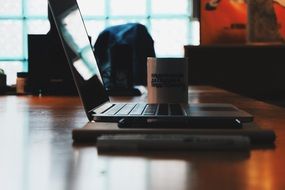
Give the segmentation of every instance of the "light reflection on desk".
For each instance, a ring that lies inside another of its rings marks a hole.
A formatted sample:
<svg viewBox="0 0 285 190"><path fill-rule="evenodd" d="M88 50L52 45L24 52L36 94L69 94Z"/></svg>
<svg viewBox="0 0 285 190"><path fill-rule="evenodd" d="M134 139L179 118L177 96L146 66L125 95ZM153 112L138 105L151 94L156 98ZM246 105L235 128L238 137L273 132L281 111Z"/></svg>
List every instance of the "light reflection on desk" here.
<svg viewBox="0 0 285 190"><path fill-rule="evenodd" d="M149 152L106 154L98 153L95 144L88 144L74 145L71 136L72 128L82 127L87 121L85 114L78 97L45 97L19 96L0 96L0 189L15 190L83 190L94 189L98 190L131 189L139 190L196 189L229 189L258 190L285 189L284 152L284 137L285 109L268 105L260 102L255 102L249 99L238 99L232 94L228 94L228 99L220 97L224 91L217 91L213 93L209 90L200 92L193 90L190 101L204 102L205 100L219 102L223 101L236 103L241 106L246 106L257 115L255 119L266 127L274 124L278 132L277 149L259 149L248 152L228 152L202 151L180 152ZM268 118L262 119L268 115Z"/></svg>
<svg viewBox="0 0 285 190"><path fill-rule="evenodd" d="M0 184L1 189L19 189L24 186L25 180L23 177L23 175L26 169L25 161L28 153L26 148L28 141L29 130L28 126L29 120L27 108L26 106L21 104L22 101L15 97L10 97L8 102L1 103L1 115L0 119L1 124L0 143L0 180ZM17 179L17 183L15 183L15 179ZM19 112L16 111L19 110Z"/></svg>
<svg viewBox="0 0 285 190"><path fill-rule="evenodd" d="M250 184L247 189L251 188L249 187L251 186L255 186L257 190L258 189L263 190L270 190L279 189L279 188L274 186L275 182L274 181L278 179L274 179L273 174L274 170L276 171L273 164L270 160L272 159L270 155L265 153L261 155L257 153L254 158L259 160L259 162L255 162L249 161L246 170L246 174L248 179L251 179ZM259 179L264 179L262 180Z"/></svg>
<svg viewBox="0 0 285 190"><path fill-rule="evenodd" d="M158 158L154 159L146 158L142 156L137 156L109 155L98 155L95 147L86 147L76 150L76 159L71 173L78 172L76 177L72 181L72 185L75 189L88 188L92 184L98 189L106 189L110 190L121 189L134 189L138 190L159 189L174 189L178 185L186 190L187 180L188 164L185 160L167 159ZM162 180L165 183L161 183Z"/></svg>

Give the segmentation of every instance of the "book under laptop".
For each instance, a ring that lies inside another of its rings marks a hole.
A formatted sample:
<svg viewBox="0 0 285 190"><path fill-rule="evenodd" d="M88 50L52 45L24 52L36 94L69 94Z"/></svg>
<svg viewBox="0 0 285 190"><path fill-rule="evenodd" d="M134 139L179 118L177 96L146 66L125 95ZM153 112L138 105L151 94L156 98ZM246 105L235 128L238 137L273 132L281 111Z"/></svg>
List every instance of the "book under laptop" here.
<svg viewBox="0 0 285 190"><path fill-rule="evenodd" d="M117 121L122 118L138 118L149 119L147 118L158 119L162 118L170 120L185 119L189 120L194 119L238 119L242 121L252 121L254 116L230 104L222 104L216 103L200 104L149 104L144 102L138 103L115 103L111 102L104 86L104 84L88 36L85 25L76 0L49 0L49 5L51 9L53 16L70 68L80 97L89 121Z"/></svg>

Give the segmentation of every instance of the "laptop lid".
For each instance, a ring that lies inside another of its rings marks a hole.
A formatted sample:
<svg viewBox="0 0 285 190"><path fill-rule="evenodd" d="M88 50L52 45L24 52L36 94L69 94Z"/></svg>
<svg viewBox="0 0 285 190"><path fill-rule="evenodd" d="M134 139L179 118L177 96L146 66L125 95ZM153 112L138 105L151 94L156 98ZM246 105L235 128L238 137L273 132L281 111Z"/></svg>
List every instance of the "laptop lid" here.
<svg viewBox="0 0 285 190"><path fill-rule="evenodd" d="M79 95L84 106L85 111L90 120L92 119L88 112L93 109L104 103L109 101L109 98L105 89L101 75L90 43L84 22L76 0L49 0L49 6L52 12L53 17L60 37L62 42L69 65L72 72L73 76Z"/></svg>

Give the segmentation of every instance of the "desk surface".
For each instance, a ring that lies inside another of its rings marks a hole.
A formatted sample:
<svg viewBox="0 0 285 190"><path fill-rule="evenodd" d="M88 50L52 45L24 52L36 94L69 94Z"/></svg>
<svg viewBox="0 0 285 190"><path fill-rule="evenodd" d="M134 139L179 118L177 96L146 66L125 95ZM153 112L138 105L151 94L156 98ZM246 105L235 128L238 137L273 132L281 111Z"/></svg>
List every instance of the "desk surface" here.
<svg viewBox="0 0 285 190"><path fill-rule="evenodd" d="M210 87L189 87L189 102L218 102L231 103L249 112L255 116L256 123L265 128L273 128L277 133L276 147L272 149L256 149L249 152L194 151L190 152L162 152L130 154L100 155L94 145L72 145L71 130L83 126L87 121L78 97L45 97L23 96L0 96L0 189L12 190L16 189L39 190L43 189L52 190L85 190L92 189L101 190L125 189L140 190L161 189L165 190L194 189L231 189L254 190L285 190L285 108L275 106L227 92L223 90ZM146 100L146 94L141 97L131 98L116 98L120 101L132 100Z"/></svg>

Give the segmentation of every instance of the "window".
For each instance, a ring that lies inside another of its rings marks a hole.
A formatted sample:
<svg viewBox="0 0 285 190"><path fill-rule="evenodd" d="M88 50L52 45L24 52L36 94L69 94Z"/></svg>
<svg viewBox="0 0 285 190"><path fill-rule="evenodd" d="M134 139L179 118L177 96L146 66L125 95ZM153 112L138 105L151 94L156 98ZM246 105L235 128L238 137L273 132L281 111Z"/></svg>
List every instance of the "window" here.
<svg viewBox="0 0 285 190"><path fill-rule="evenodd" d="M94 43L99 33L105 28L109 26L131 22L139 22L147 27L155 42L155 49L157 56L183 56L183 44L199 44L199 27L197 22L191 21L192 5L192 1L186 0L94 0L78 0L87 28L89 34L92 38L92 42ZM0 8L0 44L1 48L0 55L0 68L3 68L8 78L7 83L10 85L15 84L16 78L16 72L28 70L27 34L46 34L49 30L50 26L47 17L47 0L2 0Z"/></svg>
<svg viewBox="0 0 285 190"><path fill-rule="evenodd" d="M49 23L47 19L47 1L39 0L1 0L0 13L0 48L1 46L0 54L0 68L4 69L7 76L7 81L8 85L15 84L16 78L16 72L23 71L27 71L28 62L27 41L27 34L43 34L48 32L50 27Z"/></svg>

